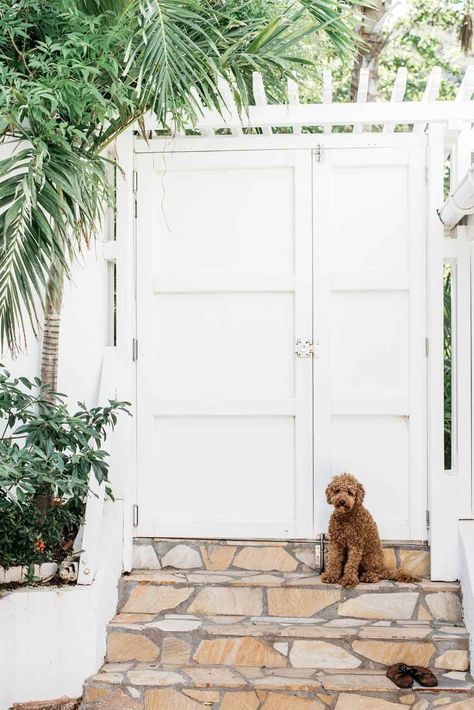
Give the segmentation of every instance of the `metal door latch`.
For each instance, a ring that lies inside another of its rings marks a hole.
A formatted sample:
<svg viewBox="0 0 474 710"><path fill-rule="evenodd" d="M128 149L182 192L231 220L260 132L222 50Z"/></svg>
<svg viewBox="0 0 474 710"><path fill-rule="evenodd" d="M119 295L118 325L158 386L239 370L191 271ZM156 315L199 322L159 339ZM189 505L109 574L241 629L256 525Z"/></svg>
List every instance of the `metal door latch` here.
<svg viewBox="0 0 474 710"><path fill-rule="evenodd" d="M298 339L295 344L294 351L297 357L304 358L308 358L314 356L314 347L312 339Z"/></svg>

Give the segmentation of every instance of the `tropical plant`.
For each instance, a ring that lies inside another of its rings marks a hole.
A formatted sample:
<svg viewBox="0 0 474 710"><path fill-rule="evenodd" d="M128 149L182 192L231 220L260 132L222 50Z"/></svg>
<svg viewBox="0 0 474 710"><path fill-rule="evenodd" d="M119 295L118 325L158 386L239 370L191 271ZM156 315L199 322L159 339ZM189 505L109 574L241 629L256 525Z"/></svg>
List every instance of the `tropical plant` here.
<svg viewBox="0 0 474 710"><path fill-rule="evenodd" d="M153 110L162 124L177 128L198 118L201 104L220 110L219 74L228 79L238 106L243 109L248 104L252 71L264 72L270 94L277 93L283 78L313 64L299 48L312 37L324 36L339 56L351 55L353 6L341 0L44 0L0 0L0 135L10 154L0 162L0 340L13 351L25 341L29 323L37 336L42 311L46 305L43 369L43 379L55 388L57 373L57 343L63 284L75 257L89 244L110 194L106 178L106 149L129 125L141 120L145 112Z"/></svg>
<svg viewBox="0 0 474 710"><path fill-rule="evenodd" d="M77 412L70 414L63 394L53 393L36 378L32 381L24 377L12 378L4 368L0 373L0 415L3 425L0 441L0 565L28 564L59 559L66 554L69 541L73 540L82 521L92 474L99 483L104 483L107 495L112 496L108 478L107 452L102 448L108 431L115 426L119 412L127 411L127 403L110 401L108 406L89 409L79 402Z"/></svg>

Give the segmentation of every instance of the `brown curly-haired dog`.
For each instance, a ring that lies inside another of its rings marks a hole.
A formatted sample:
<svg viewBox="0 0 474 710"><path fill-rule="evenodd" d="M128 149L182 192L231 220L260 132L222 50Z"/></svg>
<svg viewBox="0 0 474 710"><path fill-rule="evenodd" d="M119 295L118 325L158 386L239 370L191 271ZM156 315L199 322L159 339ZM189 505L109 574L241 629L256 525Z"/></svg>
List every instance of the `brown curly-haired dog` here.
<svg viewBox="0 0 474 710"><path fill-rule="evenodd" d="M361 483L351 474L344 473L334 477L327 487L326 496L328 503L334 506L329 525L329 552L327 568L321 578L324 583L339 583L345 587L354 587L360 582L372 583L387 579L396 581L409 582L419 581L415 578L399 571L385 567L382 547L376 523L370 513L363 505L365 490Z"/></svg>

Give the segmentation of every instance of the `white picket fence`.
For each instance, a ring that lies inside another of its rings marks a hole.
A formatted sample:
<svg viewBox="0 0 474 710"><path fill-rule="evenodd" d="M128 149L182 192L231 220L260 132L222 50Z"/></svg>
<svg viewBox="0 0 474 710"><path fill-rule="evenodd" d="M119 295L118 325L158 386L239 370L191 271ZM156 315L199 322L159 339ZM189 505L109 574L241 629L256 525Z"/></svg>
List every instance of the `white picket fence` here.
<svg viewBox="0 0 474 710"><path fill-rule="evenodd" d="M305 127L313 129L318 126L325 134L330 133L338 126L352 127L352 133L374 132L393 133L399 124L405 129L423 133L428 123L448 123L450 128L459 128L460 122L474 122L474 104L471 100L474 90L474 64L466 69L455 99L451 101L438 100L442 74L441 67L434 67L427 78L424 94L420 101L404 101L408 78L407 67L400 67L397 72L389 101L367 102L370 78L369 69L362 69L360 73L357 101L353 103L333 103L331 71L327 70L323 72L322 103L300 104L299 87L293 79L287 79L287 104L268 104L263 78L257 71L253 75L253 91L255 103L239 114L229 85L223 78L218 81L223 103L222 113L205 108L194 90L193 97L202 112L196 125L184 130L171 132L174 138L181 138L197 131L200 136L209 137L223 133L239 136L259 128L264 136L270 136L278 128L291 129L293 134L301 134ZM145 130L152 133L162 128L151 113L144 118Z"/></svg>

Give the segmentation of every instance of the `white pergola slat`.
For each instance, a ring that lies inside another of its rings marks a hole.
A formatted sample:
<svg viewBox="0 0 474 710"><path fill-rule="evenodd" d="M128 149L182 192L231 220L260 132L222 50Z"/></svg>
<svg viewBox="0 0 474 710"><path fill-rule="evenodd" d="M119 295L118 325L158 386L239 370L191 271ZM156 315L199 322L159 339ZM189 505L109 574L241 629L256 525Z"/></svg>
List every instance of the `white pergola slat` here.
<svg viewBox="0 0 474 710"><path fill-rule="evenodd" d="M358 88L357 95L357 104L362 104L366 103L368 94L369 83L370 75L368 68L362 68L360 71ZM364 124L359 122L354 124L353 131L354 133L359 134L364 131Z"/></svg>
<svg viewBox="0 0 474 710"><path fill-rule="evenodd" d="M280 128L291 128L294 135L300 135L304 128L315 127L322 128L325 134L330 134L336 126L352 126L355 134L380 130L381 125L385 134L393 133L397 126L410 126L414 133L422 133L429 123L447 124L452 128L460 128L461 124L474 123L474 65L470 65L466 70L454 101L438 100L442 75L440 67L433 68L428 78L423 96L420 101L404 101L408 78L407 67L399 67L389 101L367 101L370 79L369 68L363 68L360 73L357 100L353 103L334 103L332 93L332 78L330 70L323 71L322 103L300 104L299 89L294 79L287 79L287 104L268 104L262 76L256 71L253 75L253 91L256 102L245 111L239 114L229 83L221 76L217 82L223 103L222 112L203 107L197 92L193 89L193 97L201 115L196 125L188 128L208 137L222 131L241 137L247 131L258 128L267 137L271 137ZM147 131L163 129L148 115L145 122ZM171 127L167 128L177 138L182 137Z"/></svg>

